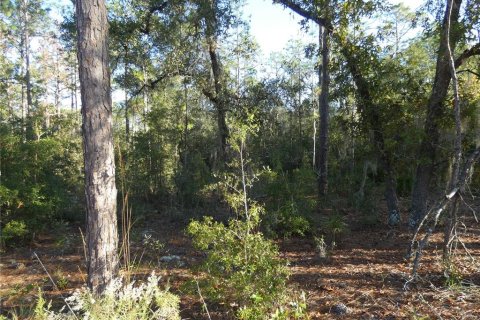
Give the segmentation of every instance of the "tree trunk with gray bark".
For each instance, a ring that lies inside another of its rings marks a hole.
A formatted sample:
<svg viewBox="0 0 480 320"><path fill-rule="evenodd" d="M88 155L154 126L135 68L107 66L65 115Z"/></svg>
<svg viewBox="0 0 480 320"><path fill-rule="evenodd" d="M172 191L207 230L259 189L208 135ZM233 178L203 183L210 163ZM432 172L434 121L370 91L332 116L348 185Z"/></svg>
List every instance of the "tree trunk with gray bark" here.
<svg viewBox="0 0 480 320"><path fill-rule="evenodd" d="M112 108L108 48L108 27L106 6L104 0L77 0L76 5L78 40L78 55L81 90L85 175L85 186L87 210L87 252L88 286L96 294L101 294L112 279L117 276L119 263L118 256L118 242L116 208L117 191L115 181L115 169L112 124Z"/></svg>

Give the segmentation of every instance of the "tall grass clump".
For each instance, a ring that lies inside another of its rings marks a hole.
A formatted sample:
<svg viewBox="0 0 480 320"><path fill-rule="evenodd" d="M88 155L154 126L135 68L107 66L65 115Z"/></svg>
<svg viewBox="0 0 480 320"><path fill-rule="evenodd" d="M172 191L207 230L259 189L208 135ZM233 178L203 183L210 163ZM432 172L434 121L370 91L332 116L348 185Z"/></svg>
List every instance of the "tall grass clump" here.
<svg viewBox="0 0 480 320"><path fill-rule="evenodd" d="M179 307L180 299L175 295L158 287L159 278L153 272L145 283L136 285L134 281L127 284L120 278L113 280L100 297L96 297L87 289L76 290L71 297L65 298L69 308L64 307L58 312L52 311L40 294L33 317L34 320L71 320L75 319L92 320L180 320Z"/></svg>

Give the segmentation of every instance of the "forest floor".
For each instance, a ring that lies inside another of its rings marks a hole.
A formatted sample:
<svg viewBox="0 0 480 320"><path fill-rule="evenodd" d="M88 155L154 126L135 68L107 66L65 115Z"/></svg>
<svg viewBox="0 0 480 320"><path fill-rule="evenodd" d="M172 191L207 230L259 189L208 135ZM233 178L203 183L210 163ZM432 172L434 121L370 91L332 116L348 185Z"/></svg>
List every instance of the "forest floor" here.
<svg viewBox="0 0 480 320"><path fill-rule="evenodd" d="M351 225L349 231L337 239L337 245L326 258L320 258L311 237L287 239L278 241L282 256L289 260L292 273L290 284L306 293L309 313L312 319L480 319L480 229L478 223L468 223L469 228L459 237L468 249L468 254L463 248L456 251L456 276L448 286L442 271L442 233L434 233L421 262L420 281L406 284L411 274L411 262L404 259L411 235L405 227L390 233L386 226L378 225L366 230L361 230ZM52 299L55 306L62 306L61 295L66 296L84 284L86 276L80 229L64 225L65 231L60 235L39 234L29 246L9 250L1 255L0 293L2 314L13 311L20 317L32 309L40 286L48 299ZM182 319L209 319L202 310L202 305L198 295L187 292L184 284L195 278L190 268L202 261L202 254L194 250L189 239L183 231L189 219L180 219L174 214L150 214L134 226L136 232L132 234L131 263L134 278L145 279L154 269L182 300ZM145 234L166 244L163 248L152 246L148 248L140 243ZM215 305L208 305L212 319L226 319L227 315L221 313ZM345 315L336 315L331 308L342 303L349 309ZM36 253L57 284L58 289L52 285L34 253Z"/></svg>

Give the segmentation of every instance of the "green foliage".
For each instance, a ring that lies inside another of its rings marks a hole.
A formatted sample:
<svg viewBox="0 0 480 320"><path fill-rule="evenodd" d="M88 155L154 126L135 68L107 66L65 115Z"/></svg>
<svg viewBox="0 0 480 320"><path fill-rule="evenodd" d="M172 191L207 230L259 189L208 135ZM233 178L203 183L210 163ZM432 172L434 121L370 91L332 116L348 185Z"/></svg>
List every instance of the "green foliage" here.
<svg viewBox="0 0 480 320"><path fill-rule="evenodd" d="M266 205L266 212L262 225L268 236L280 236L286 238L293 236L304 236L311 232L311 216L317 204L314 197L309 196L315 192L315 185L316 181L311 173L311 169L301 168L288 173L280 173L270 170L264 170L259 177L259 181L253 191L258 194L267 194Z"/></svg>
<svg viewBox="0 0 480 320"><path fill-rule="evenodd" d="M249 222L237 220L231 220L227 226L215 221L210 217L206 217L202 222L196 221L191 222L188 228L188 233L192 236L195 247L207 253L207 258L201 269L208 274L203 285L205 294L211 299L235 304L240 307L239 315L250 315L242 319L257 319L271 311L278 301L285 293L286 283L289 273L285 262L278 257L278 249L271 241L264 239L261 233L251 231L258 225L258 220Z"/></svg>
<svg viewBox="0 0 480 320"><path fill-rule="evenodd" d="M23 240L28 233L28 230L26 225L24 221L15 220L11 220L3 227L1 235L2 238L0 240L1 242L8 246L11 242L15 242Z"/></svg>
<svg viewBox="0 0 480 320"><path fill-rule="evenodd" d="M145 283L135 286L133 282L126 284L119 278L113 281L107 288L101 297L96 297L89 291L85 289L75 291L74 294L66 299L71 308L64 311L65 307L59 312L50 311L50 305L45 306L45 301L40 293L35 309L33 319L38 320L69 320L73 319L96 320L154 320L158 319L171 320L180 320L179 309L179 298L166 290L160 289L158 285L159 277L152 273Z"/></svg>
<svg viewBox="0 0 480 320"><path fill-rule="evenodd" d="M299 296L294 299L287 304L289 306L286 308L281 306L275 310L275 312L270 315L270 320L290 320L309 319L307 311L307 307L306 296L303 291Z"/></svg>
<svg viewBox="0 0 480 320"><path fill-rule="evenodd" d="M29 233L40 231L58 219L78 220L83 217L77 213L82 209L83 202L82 157L81 141L80 137L74 133L78 123L73 114L64 114L66 116L52 121L50 129L42 133L42 139L22 141L22 136L15 134L13 123L0 123L0 143L2 147L0 153L2 169L2 179L0 189L0 204L4 223L15 220L24 222ZM58 130L52 130L54 126Z"/></svg>
<svg viewBox="0 0 480 320"><path fill-rule="evenodd" d="M299 212L299 205L293 201L288 202L278 210L271 213L268 216L266 224L267 231L274 235L280 235L285 238L289 238L292 236L305 236L311 230L311 226L309 221Z"/></svg>
<svg viewBox="0 0 480 320"><path fill-rule="evenodd" d="M280 258L278 250L274 243L264 237L258 230L264 209L256 202L248 199L247 192L251 187L257 175L253 174L247 174L249 162L246 158L245 145L247 134L252 132L250 127L237 124L238 131L233 132L230 141L232 149L237 152L239 159L232 159L229 167L230 173L224 175L224 180L218 183L225 200L236 214L237 218L229 220L227 225L215 221L210 217L206 217L201 221L191 221L186 232L192 237L194 246L206 253L206 258L200 269L206 274L201 282L202 290L208 298L217 301L225 302L232 306L236 306L236 316L240 319L264 319L277 312L277 308L283 307L289 309L285 304L288 299L287 288L286 284L289 274L286 261Z"/></svg>
<svg viewBox="0 0 480 320"><path fill-rule="evenodd" d="M462 285L463 277L461 273L453 262L449 261L450 262L445 262L444 269L444 275L445 279L444 282L446 287L453 288L459 287Z"/></svg>
<svg viewBox="0 0 480 320"><path fill-rule="evenodd" d="M37 301L34 308L33 313L33 320L42 320L49 319L49 310L51 307L51 303L47 304L43 296L41 289L39 288L38 290Z"/></svg>
<svg viewBox="0 0 480 320"><path fill-rule="evenodd" d="M70 282L68 278L60 268L54 272L54 273L53 277L58 288L58 289L63 290L65 290L68 286Z"/></svg>
<svg viewBox="0 0 480 320"><path fill-rule="evenodd" d="M334 213L323 218L321 222L321 229L330 237L331 241L331 246L334 247L339 236L343 234L347 231L348 226L343 216L338 213Z"/></svg>

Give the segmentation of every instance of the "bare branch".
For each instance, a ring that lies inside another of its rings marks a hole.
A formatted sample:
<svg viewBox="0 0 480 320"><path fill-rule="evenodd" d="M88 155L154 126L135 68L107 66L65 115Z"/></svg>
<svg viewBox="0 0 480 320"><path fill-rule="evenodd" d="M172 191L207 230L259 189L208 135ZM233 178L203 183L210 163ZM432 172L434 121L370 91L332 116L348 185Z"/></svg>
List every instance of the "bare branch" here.
<svg viewBox="0 0 480 320"><path fill-rule="evenodd" d="M456 187L451 190L434 205L427 213L419 224L412 239L407 255L407 259L411 257L415 243L419 243L418 244L413 265L413 277L417 276L417 272L423 249L427 243L430 236L435 230L440 216L453 199L457 199L465 189L468 183L469 178L476 162L480 159L480 147L477 147L469 156L463 165L462 169L459 174ZM426 232L422 239L417 242L419 234L428 218L432 216L433 214L433 220L430 226L426 227Z"/></svg>

